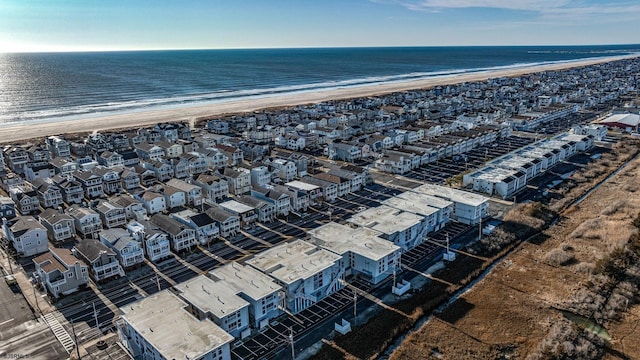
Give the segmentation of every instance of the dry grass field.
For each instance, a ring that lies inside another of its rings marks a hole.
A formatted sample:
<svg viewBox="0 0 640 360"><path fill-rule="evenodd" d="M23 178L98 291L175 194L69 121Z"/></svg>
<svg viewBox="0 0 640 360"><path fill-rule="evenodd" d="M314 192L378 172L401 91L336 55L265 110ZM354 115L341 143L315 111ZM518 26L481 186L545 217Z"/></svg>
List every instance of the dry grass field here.
<svg viewBox="0 0 640 360"><path fill-rule="evenodd" d="M510 254L484 279L443 312L435 316L407 338L392 355L391 360L436 358L443 359L583 359L601 358L610 359L640 359L640 308L637 304L639 280L638 248L631 250L627 244L639 228L632 224L640 212L640 160L636 159L578 205L564 210L568 203L561 200L549 207L561 213L560 221L537 238L522 244ZM575 176L575 186L564 194L569 199L575 199L589 182L607 175L606 167L613 165L622 158L613 156ZM623 156L634 147L622 144ZM617 266L621 259L633 262ZM575 316L588 320L576 323Z"/></svg>

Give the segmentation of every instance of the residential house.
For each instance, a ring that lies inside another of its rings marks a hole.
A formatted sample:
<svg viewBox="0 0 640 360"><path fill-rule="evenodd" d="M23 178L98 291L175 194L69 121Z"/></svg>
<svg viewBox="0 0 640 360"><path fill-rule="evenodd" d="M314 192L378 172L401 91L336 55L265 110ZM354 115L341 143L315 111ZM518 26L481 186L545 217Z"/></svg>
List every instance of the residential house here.
<svg viewBox="0 0 640 360"><path fill-rule="evenodd" d="M293 181L296 177L298 172L297 169L296 164L290 161L283 159L275 159L271 161L270 160L269 165L275 169L275 172L279 178L286 182Z"/></svg>
<svg viewBox="0 0 640 360"><path fill-rule="evenodd" d="M251 182L251 187L261 187L266 185L271 182L271 173L267 167L263 165L252 166L250 170Z"/></svg>
<svg viewBox="0 0 640 360"><path fill-rule="evenodd" d="M119 176L119 172L117 169L113 169L106 167L101 166L97 166L92 170L94 174L102 177L102 184L104 193L109 195L114 194L121 193L123 189L121 180Z"/></svg>
<svg viewBox="0 0 640 360"><path fill-rule="evenodd" d="M156 178L161 182L164 182L174 177L174 171L172 165L167 161L153 160L155 161L145 161L143 165L146 169L150 170L154 173Z"/></svg>
<svg viewBox="0 0 640 360"><path fill-rule="evenodd" d="M189 310L196 315L197 318L208 318L215 323L232 336L236 338L243 338L250 335L249 322L249 303L228 289L224 283L212 279L206 276L202 275L190 279L175 286L179 296L189 304Z"/></svg>
<svg viewBox="0 0 640 360"><path fill-rule="evenodd" d="M104 200L99 200L98 204L95 209L98 214L99 214L103 224L107 228L112 228L121 226L126 224L127 220L125 211L123 207L110 201Z"/></svg>
<svg viewBox="0 0 640 360"><path fill-rule="evenodd" d="M130 169L126 168L117 168L113 170L119 171L118 172L121 183L122 189L127 191L135 189L140 187L141 183L140 182L140 177L138 173Z"/></svg>
<svg viewBox="0 0 640 360"><path fill-rule="evenodd" d="M78 170L78 165L76 162L63 157L57 157L50 160L49 164L53 167L56 174L64 176L70 176L74 171Z"/></svg>
<svg viewBox="0 0 640 360"><path fill-rule="evenodd" d="M197 213L191 210L185 210L180 212L171 214L172 217L179 222L195 230L196 239L200 245L207 245L217 240L220 234L218 223L205 213Z"/></svg>
<svg viewBox="0 0 640 360"><path fill-rule="evenodd" d="M45 227L41 224L32 216L20 216L8 223L7 219L3 219L3 228L6 238L11 242L19 257L28 257L46 252L48 248L47 231Z"/></svg>
<svg viewBox="0 0 640 360"><path fill-rule="evenodd" d="M131 269L137 267L144 262L144 251L139 242L135 240L127 230L120 228L111 229L103 230L99 232L99 238L102 243L114 251L123 269Z"/></svg>
<svg viewBox="0 0 640 360"><path fill-rule="evenodd" d="M134 146L135 151L139 158L148 161L160 161L164 156L164 152L162 148L157 145L148 143L141 143Z"/></svg>
<svg viewBox="0 0 640 360"><path fill-rule="evenodd" d="M151 217L150 221L154 224L158 226L161 230L167 234L171 243L171 247L174 252L182 252L190 250L197 245L195 230L179 222L173 218L162 214L156 214Z"/></svg>
<svg viewBox="0 0 640 360"><path fill-rule="evenodd" d="M203 192L201 187L185 181L178 179L171 179L166 183L167 185L180 190L184 192L186 196L186 203L191 206L198 206L202 205L203 201Z"/></svg>
<svg viewBox="0 0 640 360"><path fill-rule="evenodd" d="M168 258L172 257L170 242L167 234L156 225L147 221L141 220L140 222L136 221L131 221L125 226L133 238L133 239L143 244L145 256L152 262L156 262Z"/></svg>
<svg viewBox="0 0 640 360"><path fill-rule="evenodd" d="M81 205L74 204L65 210L68 215L72 218L77 235L78 234L85 238L94 238L102 228L102 222L98 213L93 209L80 206Z"/></svg>
<svg viewBox="0 0 640 360"><path fill-rule="evenodd" d="M206 211L206 214L215 221L218 225L219 230L221 236L226 237L232 237L236 235L240 230L240 221L239 217L228 211L221 208L216 207L212 207Z"/></svg>
<svg viewBox="0 0 640 360"><path fill-rule="evenodd" d="M57 299L64 295L68 295L88 286L89 280L89 273L87 264L83 261L75 257L69 249L52 247L45 253L33 259L35 270L32 276L36 283L47 291L52 297Z"/></svg>
<svg viewBox="0 0 640 360"><path fill-rule="evenodd" d="M116 278L126 275L118 260L116 253L98 240L92 239L83 239L74 247L72 251L75 256L85 262L89 267L89 272L94 281L100 283L112 278Z"/></svg>
<svg viewBox="0 0 640 360"><path fill-rule="evenodd" d="M229 191L235 195L239 195L247 193L251 190L250 170L242 168L230 168L228 167L224 169L223 175L227 181L229 186Z"/></svg>
<svg viewBox="0 0 640 360"><path fill-rule="evenodd" d="M73 178L78 181L84 190L86 198L91 199L95 198L104 197L103 180L101 176L87 170L78 170L72 173Z"/></svg>
<svg viewBox="0 0 640 360"><path fill-rule="evenodd" d="M60 189L64 202L68 205L75 204L79 204L83 202L84 198L84 189L80 182L71 177L66 177L59 175L52 177L51 179Z"/></svg>
<svg viewBox="0 0 640 360"><path fill-rule="evenodd" d="M163 151L164 153L164 157L168 159L170 158L174 158L179 157L182 153L183 155L183 149L182 145L175 143L167 141L159 141L159 142L155 144L160 147Z"/></svg>
<svg viewBox="0 0 640 360"><path fill-rule="evenodd" d="M157 185L153 187L152 186L151 190L162 195L165 199L165 202L167 209L172 209L186 205L186 193L180 189L167 185Z"/></svg>
<svg viewBox="0 0 640 360"><path fill-rule="evenodd" d="M345 274L342 257L302 240L295 241L278 245L257 254L252 258L248 259L245 263L270 276L284 289L285 297L284 302L287 310L294 314L301 311L342 288Z"/></svg>
<svg viewBox="0 0 640 360"><path fill-rule="evenodd" d="M269 202L265 201L253 196L249 195L242 195L235 198L238 202L254 208L257 215L257 220L262 223L270 222L274 220L276 216L276 207L274 203Z"/></svg>
<svg viewBox="0 0 640 360"><path fill-rule="evenodd" d="M47 209L39 215L41 224L47 229L48 237L53 243L62 242L69 239L73 239L75 235L75 230L73 218L67 214L63 213L61 210L53 209Z"/></svg>
<svg viewBox="0 0 640 360"><path fill-rule="evenodd" d="M110 198L109 201L114 204L124 209L125 214L127 221L132 220L141 220L145 219L147 215L147 211L143 203L139 201L128 195L123 194Z"/></svg>
<svg viewBox="0 0 640 360"><path fill-rule="evenodd" d="M63 204L63 198L61 190L51 179L41 179L39 178L32 181L32 184L35 189L37 193L40 204L43 208L56 208Z"/></svg>
<svg viewBox="0 0 640 360"><path fill-rule="evenodd" d="M257 215L253 207L237 201L233 200L228 200L230 201L223 202L217 205L219 207L238 217L240 220L240 226L246 229L250 228L254 226L257 219Z"/></svg>
<svg viewBox="0 0 640 360"><path fill-rule="evenodd" d="M28 215L35 212L39 210L39 200L38 195L36 190L21 188L23 187L14 187L9 192L12 200L13 200L19 212L23 215Z"/></svg>
<svg viewBox="0 0 640 360"><path fill-rule="evenodd" d="M8 197L0 196L0 218L13 219L16 215L15 204L12 199Z"/></svg>
<svg viewBox="0 0 640 360"><path fill-rule="evenodd" d="M223 284L229 290L249 303L249 314L250 326L256 329L263 329L268 325L270 320L282 314L279 308L281 286L276 283L272 278L249 266L239 264L235 262L232 262L209 272L207 276L215 282Z"/></svg>
<svg viewBox="0 0 640 360"><path fill-rule="evenodd" d="M259 187L260 188L255 188L251 191L251 195L261 200L274 205L275 209L275 215L284 217L288 215L290 211L291 205L289 196L287 193L274 189Z"/></svg>
<svg viewBox="0 0 640 360"><path fill-rule="evenodd" d="M108 151L104 151L96 155L96 160L99 164L108 168L117 167L121 167L125 166L124 163L124 158L119 153L115 152Z"/></svg>
<svg viewBox="0 0 640 360"><path fill-rule="evenodd" d="M218 200L227 198L229 195L229 185L226 179L214 175L204 174L200 174L193 183L198 186L202 188L203 195L210 201L208 202L214 203Z"/></svg>
<svg viewBox="0 0 640 360"><path fill-rule="evenodd" d="M134 196L135 199L142 201L147 211L147 214L151 215L162 212L167 210L167 205L165 197L161 194L157 193L153 191L145 191L141 193L143 194L135 195Z"/></svg>
<svg viewBox="0 0 640 360"><path fill-rule="evenodd" d="M213 322L205 317L200 318L191 313L188 304L182 300L170 290L164 290L121 308L123 314L117 324L120 342L124 345L134 358L146 360L157 359L200 359L231 360L230 343L234 338ZM176 336L176 334L185 334L185 336Z"/></svg>

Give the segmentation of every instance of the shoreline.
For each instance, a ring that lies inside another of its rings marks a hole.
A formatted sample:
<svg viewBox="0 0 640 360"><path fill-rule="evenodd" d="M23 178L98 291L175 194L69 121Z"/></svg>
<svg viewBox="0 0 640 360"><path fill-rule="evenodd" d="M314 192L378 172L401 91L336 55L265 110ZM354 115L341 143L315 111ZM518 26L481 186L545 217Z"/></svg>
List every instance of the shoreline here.
<svg viewBox="0 0 640 360"><path fill-rule="evenodd" d="M192 124L202 118L220 116L225 114L244 113L273 108L278 108L330 101L382 95L395 92L407 91L468 82L484 81L490 78L518 76L536 72L561 70L640 57L638 54L633 54L589 59L558 63L518 67L514 68L430 77L430 78L363 85L333 89L293 93L278 94L224 101L206 104L188 105L167 109L133 111L109 115L87 116L72 120L58 120L54 119L6 125L0 125L0 143L4 144L55 135L123 129L147 126L162 122L180 121Z"/></svg>

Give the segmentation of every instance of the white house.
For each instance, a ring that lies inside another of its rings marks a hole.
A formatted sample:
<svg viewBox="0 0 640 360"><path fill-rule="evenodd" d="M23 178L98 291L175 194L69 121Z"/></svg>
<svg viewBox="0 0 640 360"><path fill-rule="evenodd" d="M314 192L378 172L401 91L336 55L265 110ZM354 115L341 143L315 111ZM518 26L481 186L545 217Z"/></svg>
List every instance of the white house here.
<svg viewBox="0 0 640 360"><path fill-rule="evenodd" d="M120 228L115 229L110 229L99 231L99 238L102 243L114 251L121 265L125 270L133 268L144 262L144 251L140 243L133 238L127 230Z"/></svg>
<svg viewBox="0 0 640 360"><path fill-rule="evenodd" d="M19 257L27 257L43 253L48 251L47 229L32 216L19 216L9 224L6 219L3 219L3 228L6 238L11 241Z"/></svg>
<svg viewBox="0 0 640 360"><path fill-rule="evenodd" d="M404 211L384 205L381 205L355 214L346 221L356 225L370 228L381 233L381 237L407 250L412 248L423 242L427 234L428 230L424 216L419 215Z"/></svg>
<svg viewBox="0 0 640 360"><path fill-rule="evenodd" d="M280 298L279 294L283 289L272 278L249 266L239 264L235 262L230 263L210 271L207 276L215 282L221 283L226 288L249 303L249 318L254 329L263 329L268 325L270 320L280 315L281 311L278 307Z"/></svg>
<svg viewBox="0 0 640 360"><path fill-rule="evenodd" d="M133 239L143 244L145 256L151 261L154 262L171 257L172 256L169 239L166 233L160 229L157 225L143 220L129 222L126 227Z"/></svg>
<svg viewBox="0 0 640 360"><path fill-rule="evenodd" d="M120 309L123 314L117 323L119 338L133 357L143 360L155 360L160 359L169 360L178 359L231 360L230 343L234 338L213 322L204 317L198 317L193 312L189 312L188 304L170 291L165 290L139 300Z"/></svg>
<svg viewBox="0 0 640 360"><path fill-rule="evenodd" d="M49 251L33 259L35 270L33 274L33 279L49 293L55 298L75 292L89 284L89 275L87 263L75 257L70 250L62 248L49 248Z"/></svg>
<svg viewBox="0 0 640 360"><path fill-rule="evenodd" d="M378 283L393 274L399 268L402 248L380 237L380 233L374 230L360 227L356 228L334 222L330 222L317 228L308 231L311 242L331 252L341 256L346 275L357 275L374 284Z"/></svg>
<svg viewBox="0 0 640 360"><path fill-rule="evenodd" d="M249 323L249 303L245 300L233 292L223 283L212 279L204 275L201 275L190 279L175 286L181 298L190 305L190 309L196 314L198 318L208 318L215 323L232 336L236 338L244 338L250 334Z"/></svg>
<svg viewBox="0 0 640 360"><path fill-rule="evenodd" d="M245 263L274 278L279 285L283 287L285 294L285 303L288 310L293 313L297 313L319 301L325 297L341 289L345 274L344 268L342 264L342 257L310 243L301 240L297 240L289 243L284 243L257 254Z"/></svg>

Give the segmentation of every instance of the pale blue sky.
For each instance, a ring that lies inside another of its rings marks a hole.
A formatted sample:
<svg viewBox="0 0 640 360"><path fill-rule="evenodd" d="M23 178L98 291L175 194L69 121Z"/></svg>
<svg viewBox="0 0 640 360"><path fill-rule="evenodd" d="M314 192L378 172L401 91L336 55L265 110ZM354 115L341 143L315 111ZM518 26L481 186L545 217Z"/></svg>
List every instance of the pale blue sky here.
<svg viewBox="0 0 640 360"><path fill-rule="evenodd" d="M381 46L493 45L615 44L640 43L640 0L252 0L0 0L0 52L21 51L76 51L81 50L230 48Z"/></svg>

